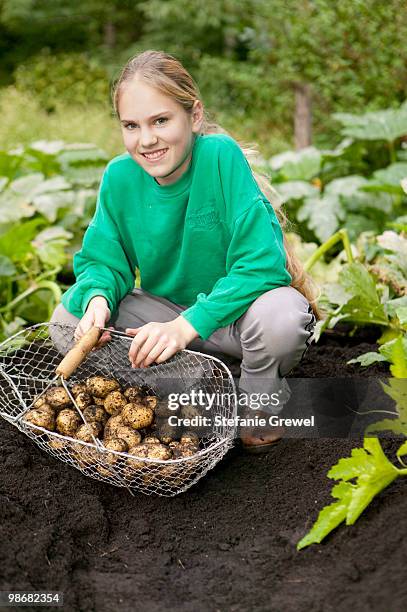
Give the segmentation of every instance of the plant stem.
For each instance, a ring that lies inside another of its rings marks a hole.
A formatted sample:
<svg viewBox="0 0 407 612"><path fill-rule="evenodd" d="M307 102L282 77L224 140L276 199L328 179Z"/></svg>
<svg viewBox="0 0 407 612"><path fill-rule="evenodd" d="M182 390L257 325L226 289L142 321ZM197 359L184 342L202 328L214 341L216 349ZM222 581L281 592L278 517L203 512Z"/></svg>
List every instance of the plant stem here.
<svg viewBox="0 0 407 612"><path fill-rule="evenodd" d="M309 259L305 262L304 267L305 272L309 272L315 263L333 246L338 242L342 241L347 257L348 263L352 263L354 261L348 234L346 229L341 229L330 237L330 238L321 245L318 248Z"/></svg>
<svg viewBox="0 0 407 612"><path fill-rule="evenodd" d="M388 144L389 151L390 157L390 163L394 163L397 161L395 148L394 145L394 141L389 141Z"/></svg>
<svg viewBox="0 0 407 612"><path fill-rule="evenodd" d="M41 281L52 276L56 276L61 270L62 269L61 266L59 266L55 268L46 272L45 272L38 276L37 281Z"/></svg>
<svg viewBox="0 0 407 612"><path fill-rule="evenodd" d="M38 290L43 289L48 289L53 294L55 302L57 305L59 303L61 299L62 293L58 285L54 282L53 281L41 280L41 281L37 283L37 288Z"/></svg>
<svg viewBox="0 0 407 612"><path fill-rule="evenodd" d="M50 290L52 294L56 303L59 303L61 298L61 291L57 284L51 281L44 280L35 284L27 289L13 300L0 309L0 313L5 312L12 310L15 306L32 294L39 290L44 289Z"/></svg>

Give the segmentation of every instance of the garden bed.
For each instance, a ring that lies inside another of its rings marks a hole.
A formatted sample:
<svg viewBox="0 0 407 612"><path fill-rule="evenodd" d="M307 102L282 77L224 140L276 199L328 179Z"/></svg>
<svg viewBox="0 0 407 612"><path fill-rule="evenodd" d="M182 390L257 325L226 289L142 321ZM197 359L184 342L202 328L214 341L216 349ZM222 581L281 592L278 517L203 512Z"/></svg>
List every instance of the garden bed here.
<svg viewBox="0 0 407 612"><path fill-rule="evenodd" d="M81 473L43 453L26 437L5 421L0 422L0 589L60 590L64 592L65 610L98 611L221 611L292 612L308 608L313 612L364 611L404 611L407 592L404 575L405 539L405 484L401 478L376 498L354 526L339 528L320 545L296 552L296 543L312 525L319 511L330 499L331 484L325 473L339 459L361 443L360 439L281 440L270 454L262 456L243 455L237 447L208 475L184 494L172 499L142 496L131 497L127 491L86 478ZM358 366L344 366L347 359L377 347L370 330L352 338L337 333L324 335L319 344L311 347L303 362L291 375L296 377L347 376L387 376L388 369L381 363L363 372ZM386 440L384 445L388 453L394 452L399 442Z"/></svg>

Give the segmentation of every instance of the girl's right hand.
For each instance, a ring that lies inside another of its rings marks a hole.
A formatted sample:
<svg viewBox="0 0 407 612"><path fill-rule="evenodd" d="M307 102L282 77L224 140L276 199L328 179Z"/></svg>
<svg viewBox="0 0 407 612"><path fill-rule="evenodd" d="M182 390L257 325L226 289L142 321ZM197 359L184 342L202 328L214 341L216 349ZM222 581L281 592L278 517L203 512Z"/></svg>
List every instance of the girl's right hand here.
<svg viewBox="0 0 407 612"><path fill-rule="evenodd" d="M88 331L93 327L105 327L111 316L110 310L108 307L107 300L102 296L96 296L90 300L85 314L80 321L74 333L75 340L77 341ZM102 336L101 336L97 345L98 349L108 342L111 338L109 332L103 332ZM108 329L114 329L112 326Z"/></svg>

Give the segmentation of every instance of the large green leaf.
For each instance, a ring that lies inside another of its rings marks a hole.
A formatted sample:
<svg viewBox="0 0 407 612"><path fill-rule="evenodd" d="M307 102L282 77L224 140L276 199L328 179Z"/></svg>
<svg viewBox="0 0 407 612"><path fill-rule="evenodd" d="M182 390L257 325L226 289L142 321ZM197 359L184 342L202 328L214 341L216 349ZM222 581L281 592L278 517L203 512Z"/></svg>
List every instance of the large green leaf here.
<svg viewBox="0 0 407 612"><path fill-rule="evenodd" d="M364 448L353 448L350 457L341 459L328 473L328 478L341 481L332 488L331 495L338 500L320 511L318 518L311 530L297 545L298 550L313 543L318 543L345 519L347 525L353 524L375 496L392 482L401 472L387 459L377 438L364 437ZM348 481L356 480L355 484Z"/></svg>
<svg viewBox="0 0 407 612"><path fill-rule="evenodd" d="M355 242L360 235L364 232L371 232L377 233L382 227L381 219L375 217L375 215L372 215L373 219L363 214L347 213L343 222L342 227L347 230L351 242Z"/></svg>
<svg viewBox="0 0 407 612"><path fill-rule="evenodd" d="M382 356L388 361L391 362L393 353L394 347L399 340L402 344L403 350L405 350L407 356L407 337L398 336L400 337L391 340L380 346L379 351Z"/></svg>
<svg viewBox="0 0 407 612"><path fill-rule="evenodd" d="M0 150L0 175L7 177L10 181L14 178L23 161L23 157L22 152L18 151L8 152Z"/></svg>
<svg viewBox="0 0 407 612"><path fill-rule="evenodd" d="M39 185L44 182L44 175L40 173L33 173L17 179L11 182L6 189L0 193L0 223L4 223L18 220L25 217L32 217L35 213L35 208L32 203L33 198Z"/></svg>
<svg viewBox="0 0 407 612"><path fill-rule="evenodd" d="M389 317L393 317L398 316L399 321L402 325L407 324L407 295L403 295L403 296L386 301L386 311Z"/></svg>
<svg viewBox="0 0 407 612"><path fill-rule="evenodd" d="M401 260L401 262L407 265L407 238L390 230L385 232L377 237L377 241L380 246L384 249L391 251L398 254Z"/></svg>
<svg viewBox="0 0 407 612"><path fill-rule="evenodd" d="M50 312L50 306L55 305L52 301L53 299L51 292L46 290L39 290L32 294L25 300L19 303L15 310L16 315L25 319L31 323L39 323L48 320Z"/></svg>
<svg viewBox="0 0 407 612"><path fill-rule="evenodd" d="M32 149L36 151L40 152L46 155L51 156L57 155L59 153L64 149L65 143L61 140L55 141L41 140L37 140L39 141L32 142L27 149L29 150Z"/></svg>
<svg viewBox="0 0 407 612"><path fill-rule="evenodd" d="M352 492L352 497L348 509L346 520L347 525L353 524L375 496L392 482L398 475L398 471L386 457L379 442L376 438L364 438L364 447L366 456L364 461L359 458L357 462L357 486ZM331 474L334 469L334 467L328 475L334 478L340 477L340 470L336 469L335 476Z"/></svg>
<svg viewBox="0 0 407 612"><path fill-rule="evenodd" d="M373 323L387 325L388 321L383 304L380 301L373 278L362 264L355 262L344 266L340 273L340 281L344 288L352 297L342 308L341 312L347 314L351 320L358 322Z"/></svg>
<svg viewBox="0 0 407 612"><path fill-rule="evenodd" d="M373 173L371 180L380 183L388 185L400 186L401 181L407 177L407 163L397 162L392 164L385 168L378 170Z"/></svg>
<svg viewBox="0 0 407 612"><path fill-rule="evenodd" d="M393 210L394 202L391 194L383 191L364 191L365 187L361 185L360 189L356 191L351 195L344 194L341 198L341 200L345 206L347 211L351 211L359 213L365 211L372 215L371 210L384 217L391 214ZM369 185L366 182L365 186Z"/></svg>
<svg viewBox="0 0 407 612"><path fill-rule="evenodd" d="M317 196L319 192L318 188L308 182L304 181L285 181L287 182L279 183L275 184L275 188L281 197L283 202L286 202L290 200L294 200L303 199L304 197Z"/></svg>
<svg viewBox="0 0 407 612"><path fill-rule="evenodd" d="M387 226L390 227L394 228L396 231L403 232L407 233L407 215L402 215L391 221L387 221Z"/></svg>
<svg viewBox="0 0 407 612"><path fill-rule="evenodd" d="M377 352L367 352L357 357L347 361L347 364L359 364L363 367L367 367L377 362L383 362L387 361L386 357Z"/></svg>
<svg viewBox="0 0 407 612"><path fill-rule="evenodd" d="M310 531L301 539L297 545L297 551L314 543L320 543L325 537L345 520L352 496L352 491L354 487L351 483L345 482L341 482L332 487L331 495L338 500L322 509L319 514L317 520Z"/></svg>
<svg viewBox="0 0 407 612"><path fill-rule="evenodd" d="M87 187L97 186L100 182L104 171L104 166L99 166L86 165L82 166L68 166L64 171L66 178L73 184L82 186Z"/></svg>
<svg viewBox="0 0 407 612"><path fill-rule="evenodd" d="M63 266L67 258L65 250L72 235L73 234L60 227L55 226L47 228L38 234L32 242L32 244L42 262L46 267L53 268L57 266Z"/></svg>
<svg viewBox="0 0 407 612"><path fill-rule="evenodd" d="M318 175L321 168L322 156L321 151L313 147L308 147L298 151L289 151L272 157L269 162L272 169L279 171L279 174L286 180L299 180L307 181Z"/></svg>
<svg viewBox="0 0 407 612"><path fill-rule="evenodd" d="M60 162L64 167L68 165L74 165L97 164L102 165L109 160L107 153L93 145L84 145L81 149L80 145L70 145L65 147L65 150L59 154L58 158Z"/></svg>
<svg viewBox="0 0 407 612"><path fill-rule="evenodd" d="M339 196L351 196L361 187L368 183L367 179L361 176L357 175L351 175L336 179L327 184L325 188L325 194L335 194Z"/></svg>
<svg viewBox="0 0 407 612"><path fill-rule="evenodd" d="M35 208L30 198L20 194L16 193L8 188L1 193L0 194L0 224L13 223L22 220L22 219L34 216L35 212Z"/></svg>
<svg viewBox="0 0 407 612"><path fill-rule="evenodd" d="M336 113L332 116L342 124L342 134L352 138L366 140L384 140L388 142L392 142L398 138L407 134L407 104L405 103L398 109L390 109L381 111L369 112L362 115L357 115L346 113Z"/></svg>
<svg viewBox="0 0 407 612"><path fill-rule="evenodd" d="M9 184L9 189L15 193L25 197L28 201L36 192L38 188L44 181L44 175L41 173L34 173L16 179Z"/></svg>
<svg viewBox="0 0 407 612"><path fill-rule="evenodd" d="M334 283L328 283L324 288L324 294L328 299L331 304L338 305L343 305L347 303L352 296L352 294L348 292L342 284L336 282ZM339 276L341 271L339 270Z"/></svg>
<svg viewBox="0 0 407 612"><path fill-rule="evenodd" d="M0 277L7 277L12 276L16 273L16 269L13 263L10 258L4 255L0 254Z"/></svg>
<svg viewBox="0 0 407 612"><path fill-rule="evenodd" d="M40 226L45 224L41 218L36 218L17 225L12 226L9 230L0 236L0 254L4 255L14 262L17 262L23 259L27 254L33 250L31 242L38 232Z"/></svg>
<svg viewBox="0 0 407 612"><path fill-rule="evenodd" d="M407 379L407 337L400 336L395 342L392 351L391 357L392 361L392 365L390 366L390 370L392 374L395 378L403 379Z"/></svg>
<svg viewBox="0 0 407 612"><path fill-rule="evenodd" d="M298 210L296 218L300 221L305 221L310 229L314 232L318 239L322 242L326 241L339 227L341 222L345 216L345 212L338 196L329 194L319 198L306 198L304 202Z"/></svg>
<svg viewBox="0 0 407 612"><path fill-rule="evenodd" d="M44 215L50 223L54 223L56 220L58 211L60 208L71 207L75 199L75 192L71 191L60 191L62 192L46 193L37 196L32 200L36 211Z"/></svg>

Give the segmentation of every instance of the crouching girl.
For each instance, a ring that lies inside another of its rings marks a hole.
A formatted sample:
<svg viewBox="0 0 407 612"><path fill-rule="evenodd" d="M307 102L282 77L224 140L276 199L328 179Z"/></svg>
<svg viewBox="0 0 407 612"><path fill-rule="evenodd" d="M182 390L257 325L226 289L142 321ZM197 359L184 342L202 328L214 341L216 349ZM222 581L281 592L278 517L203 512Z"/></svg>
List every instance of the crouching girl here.
<svg viewBox="0 0 407 612"><path fill-rule="evenodd" d="M135 369L162 363L184 348L237 359L240 363L239 390L244 393L284 390L284 377L301 359L309 344L315 322L315 303L309 280L285 241L280 223L267 195L269 187L264 179L254 174L240 145L219 126L208 121L197 86L191 76L174 57L159 51L146 51L128 61L114 87L113 100L127 152L114 158L107 166L100 187L95 215L85 234L81 250L74 257L75 283L64 295L51 320L76 326L75 337L79 338L92 326L119 328L134 336L129 353L129 361ZM249 429L241 435L245 447L265 448L279 437L274 431L257 438ZM140 273L140 288L134 288L136 268ZM109 332L103 332L101 344L109 340Z"/></svg>

